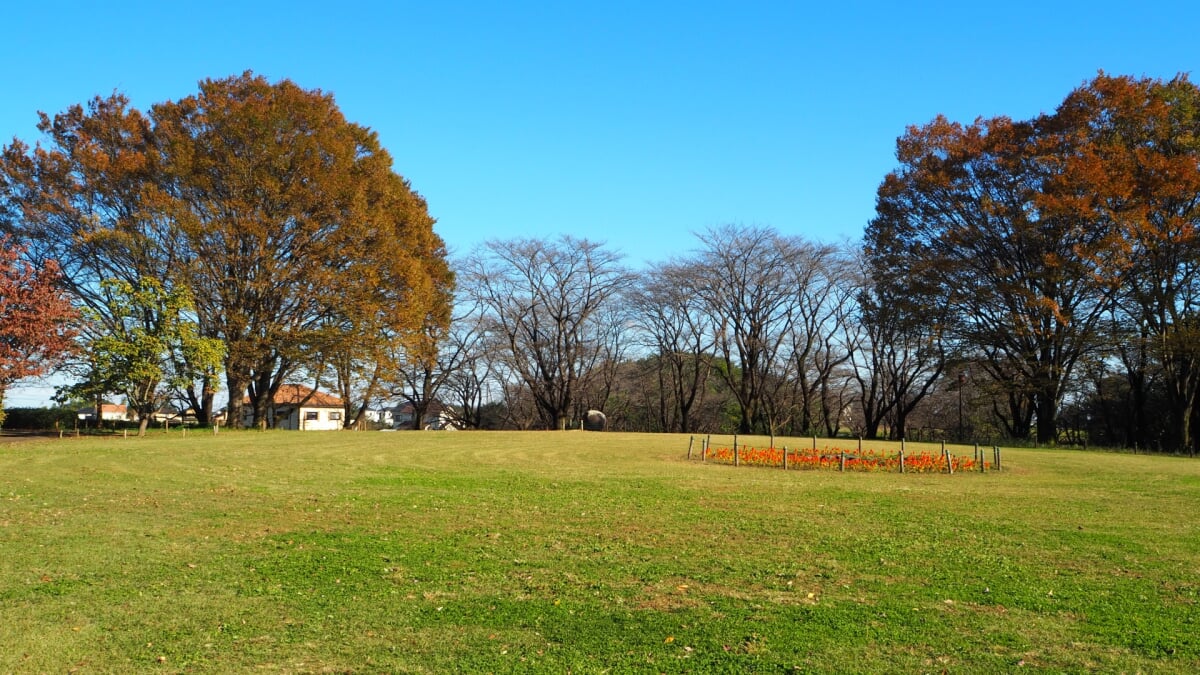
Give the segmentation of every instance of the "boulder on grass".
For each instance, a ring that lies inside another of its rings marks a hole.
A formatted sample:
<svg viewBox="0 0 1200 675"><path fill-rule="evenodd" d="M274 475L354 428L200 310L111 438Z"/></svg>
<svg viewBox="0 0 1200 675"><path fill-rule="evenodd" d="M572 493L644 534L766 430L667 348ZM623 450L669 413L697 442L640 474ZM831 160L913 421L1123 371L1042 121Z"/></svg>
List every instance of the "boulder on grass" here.
<svg viewBox="0 0 1200 675"><path fill-rule="evenodd" d="M604 431L607 424L606 416L603 412L596 410L589 410L585 416L583 423L584 430L589 431Z"/></svg>

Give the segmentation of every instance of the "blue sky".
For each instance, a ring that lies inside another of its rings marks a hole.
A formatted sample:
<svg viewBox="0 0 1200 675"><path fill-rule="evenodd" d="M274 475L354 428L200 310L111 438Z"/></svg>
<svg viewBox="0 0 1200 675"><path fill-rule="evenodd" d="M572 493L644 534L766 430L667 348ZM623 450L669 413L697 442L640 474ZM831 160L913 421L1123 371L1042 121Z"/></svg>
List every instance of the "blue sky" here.
<svg viewBox="0 0 1200 675"><path fill-rule="evenodd" d="M695 246L693 232L728 222L768 226L826 242L857 239L873 211L875 188L894 164L894 142L907 125L925 123L940 113L959 121L1000 114L1023 119L1054 108L1068 92L1098 72L1167 78L1196 69L1200 5L1190 2L824 3L818 8L799 2L615 2L597 3L453 2L26 3L6 7L0 53L5 93L0 102L0 139L38 140L36 111L53 113L98 94L121 90L140 108L193 93L199 80L252 71L332 93L348 119L377 130L397 169L427 199L440 235L459 254L490 238L577 236L608 242L637 267L686 253ZM29 404L39 388L11 392L10 405Z"/></svg>

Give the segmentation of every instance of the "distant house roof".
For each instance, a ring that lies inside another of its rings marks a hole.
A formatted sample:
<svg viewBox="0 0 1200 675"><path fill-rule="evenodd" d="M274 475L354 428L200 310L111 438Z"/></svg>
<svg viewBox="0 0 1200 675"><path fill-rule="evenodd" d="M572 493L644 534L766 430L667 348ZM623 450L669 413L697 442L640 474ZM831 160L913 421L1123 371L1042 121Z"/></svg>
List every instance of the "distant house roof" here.
<svg viewBox="0 0 1200 675"><path fill-rule="evenodd" d="M117 413L123 415L128 414L127 406L123 404L101 404L101 413Z"/></svg>
<svg viewBox="0 0 1200 675"><path fill-rule="evenodd" d="M272 402L276 405L297 405L303 403L304 407L329 408L342 408L344 405L341 399L327 393L316 391L309 387L299 384L284 384L279 387ZM249 397L244 399L249 404Z"/></svg>

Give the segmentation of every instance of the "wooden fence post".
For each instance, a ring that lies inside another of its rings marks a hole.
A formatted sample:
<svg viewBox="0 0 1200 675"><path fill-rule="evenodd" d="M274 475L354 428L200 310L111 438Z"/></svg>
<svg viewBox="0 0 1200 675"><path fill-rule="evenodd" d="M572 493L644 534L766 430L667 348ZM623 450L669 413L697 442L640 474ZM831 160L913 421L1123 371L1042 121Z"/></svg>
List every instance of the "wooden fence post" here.
<svg viewBox="0 0 1200 675"><path fill-rule="evenodd" d="M905 473L904 451L903 446L903 440L901 449L899 453L899 470L901 474Z"/></svg>
<svg viewBox="0 0 1200 675"><path fill-rule="evenodd" d="M840 452L839 465L839 471L844 472L845 468L845 460L846 456L844 450Z"/></svg>
<svg viewBox="0 0 1200 675"><path fill-rule="evenodd" d="M788 450L786 444L783 447L783 456L782 467L785 472L788 468Z"/></svg>
<svg viewBox="0 0 1200 675"><path fill-rule="evenodd" d="M736 442L736 436L735 438L735 442L733 450L734 452L734 466L736 467L740 466L739 448Z"/></svg>
<svg viewBox="0 0 1200 675"><path fill-rule="evenodd" d="M950 458L949 452L946 447L945 439L941 441L941 446L943 458L946 463L949 475L953 473L952 464Z"/></svg>
<svg viewBox="0 0 1200 675"><path fill-rule="evenodd" d="M687 459L690 460L692 459L692 453L694 440L694 436L689 436L689 442L687 454Z"/></svg>
<svg viewBox="0 0 1200 675"><path fill-rule="evenodd" d="M706 437L702 442L702 453L701 457L702 463L706 462L706 458L708 449L709 439L711 437Z"/></svg>

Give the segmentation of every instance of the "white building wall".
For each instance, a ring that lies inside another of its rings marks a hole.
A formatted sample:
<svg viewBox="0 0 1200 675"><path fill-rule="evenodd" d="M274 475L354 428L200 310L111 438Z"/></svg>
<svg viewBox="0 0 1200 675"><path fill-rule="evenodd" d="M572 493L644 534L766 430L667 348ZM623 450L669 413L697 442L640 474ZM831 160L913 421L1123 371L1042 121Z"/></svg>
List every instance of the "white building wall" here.
<svg viewBox="0 0 1200 675"><path fill-rule="evenodd" d="M288 430L331 431L343 429L342 415L344 414L341 408L319 408L301 407L298 413L294 408L283 420L275 419L273 428Z"/></svg>
<svg viewBox="0 0 1200 675"><path fill-rule="evenodd" d="M343 428L343 410L339 409L301 407L298 414L294 414L288 423L295 422L295 425L288 428L312 431L335 431Z"/></svg>

